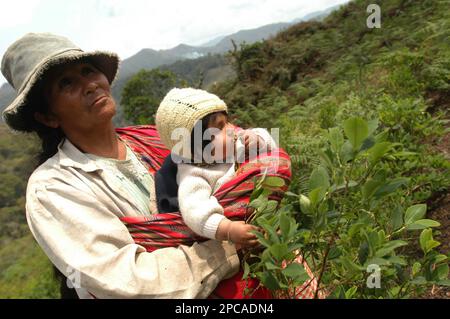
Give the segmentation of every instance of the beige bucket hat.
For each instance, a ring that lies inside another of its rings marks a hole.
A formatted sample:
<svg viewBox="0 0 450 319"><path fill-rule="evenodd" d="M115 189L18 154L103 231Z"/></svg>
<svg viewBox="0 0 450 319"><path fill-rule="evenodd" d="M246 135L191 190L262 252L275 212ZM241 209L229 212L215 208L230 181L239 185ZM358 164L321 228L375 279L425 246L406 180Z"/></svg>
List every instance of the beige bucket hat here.
<svg viewBox="0 0 450 319"><path fill-rule="evenodd" d="M1 67L2 74L17 92L17 96L11 104L6 107L2 114L3 118L8 126L13 129L19 131L30 131L29 124L24 116L26 112L31 110L31 106L33 102L30 98L30 93L34 86L42 79L45 72L54 66L69 62L81 60L87 60L103 72L111 85L116 76L119 64L119 58L117 54L103 51L84 52L65 37L60 36L49 33L29 33L10 45L2 58Z"/></svg>

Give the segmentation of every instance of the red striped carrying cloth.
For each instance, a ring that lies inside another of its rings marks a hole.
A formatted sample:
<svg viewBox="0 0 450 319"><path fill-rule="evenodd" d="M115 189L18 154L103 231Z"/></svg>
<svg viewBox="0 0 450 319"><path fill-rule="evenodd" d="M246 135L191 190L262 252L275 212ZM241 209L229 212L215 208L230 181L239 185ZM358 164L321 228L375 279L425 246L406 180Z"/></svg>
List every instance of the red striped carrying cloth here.
<svg viewBox="0 0 450 319"><path fill-rule="evenodd" d="M254 188L253 177L262 176L266 170L267 176L277 176L283 178L287 184L280 189L273 192L269 198L280 201L289 184L291 176L290 158L284 150L278 149L259 156L254 160L243 163L236 172L235 178L223 185L214 195L224 209L224 215L233 220L245 220L250 196ZM195 242L200 242L208 239L195 235L184 223L179 212L173 213L164 213L143 217L125 217L120 219L127 227L135 242L144 247L150 252L160 248L182 245L191 245ZM140 154L142 161L152 175L158 170L164 160L170 153L161 142L155 127L150 125L143 125L116 129L120 137L125 140L135 153ZM222 281L212 295L214 297L232 299L257 298L273 298L270 292L263 287L259 286L257 281L252 279L246 280L242 279L243 272L241 271L231 278ZM317 282L307 264L302 259L297 260L304 265L311 278L302 286L296 289L297 297L301 299L313 298L317 287ZM243 291L246 287L253 290L252 296L245 296Z"/></svg>

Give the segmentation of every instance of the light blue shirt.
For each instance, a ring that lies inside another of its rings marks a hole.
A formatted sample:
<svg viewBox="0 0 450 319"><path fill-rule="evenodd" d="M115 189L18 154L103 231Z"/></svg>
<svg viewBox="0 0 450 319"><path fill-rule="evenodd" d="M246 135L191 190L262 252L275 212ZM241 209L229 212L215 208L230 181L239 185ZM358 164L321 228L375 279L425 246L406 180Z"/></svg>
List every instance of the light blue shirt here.
<svg viewBox="0 0 450 319"><path fill-rule="evenodd" d="M150 200L155 200L151 197L155 196L150 187L153 182L152 176L146 169L127 144L126 149L127 151L125 160L119 160L111 158L107 158L87 153L85 155L91 159L96 161L97 164L110 173L113 178L109 182L115 184L119 188L123 188L128 194L143 215L147 215L151 213Z"/></svg>

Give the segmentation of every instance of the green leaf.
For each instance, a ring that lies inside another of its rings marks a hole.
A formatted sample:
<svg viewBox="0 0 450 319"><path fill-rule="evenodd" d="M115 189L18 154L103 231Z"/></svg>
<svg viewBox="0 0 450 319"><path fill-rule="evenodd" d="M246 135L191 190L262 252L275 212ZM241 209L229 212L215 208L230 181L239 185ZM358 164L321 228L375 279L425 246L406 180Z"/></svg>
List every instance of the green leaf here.
<svg viewBox="0 0 450 319"><path fill-rule="evenodd" d="M321 159L325 166L330 167L328 168L333 169L334 166L332 161L329 155L322 150L320 149L316 151L318 152L317 153Z"/></svg>
<svg viewBox="0 0 450 319"><path fill-rule="evenodd" d="M386 235L384 231L385 230L381 230L379 231L378 232L379 242L381 245L385 244L386 240Z"/></svg>
<svg viewBox="0 0 450 319"><path fill-rule="evenodd" d="M333 127L335 128L330 128L328 134L328 138L331 145L332 150L336 153L339 151L342 146L344 142L344 138L342 134L341 129L337 127Z"/></svg>
<svg viewBox="0 0 450 319"><path fill-rule="evenodd" d="M253 232L257 237L259 242L264 246L267 247L267 248L271 246L271 244L261 233L257 232Z"/></svg>
<svg viewBox="0 0 450 319"><path fill-rule="evenodd" d="M374 137L370 136L364 140L359 150L361 152L366 150L372 148L375 144L376 143Z"/></svg>
<svg viewBox="0 0 450 319"><path fill-rule="evenodd" d="M287 244L283 243L279 243L271 246L269 249L270 252L275 259L279 261L283 260L285 256L289 251L288 250Z"/></svg>
<svg viewBox="0 0 450 319"><path fill-rule="evenodd" d="M385 244L379 249L376 252L375 256L380 258L385 256L391 253L397 248L407 245L408 243L404 241L400 240L394 240Z"/></svg>
<svg viewBox="0 0 450 319"><path fill-rule="evenodd" d="M394 231L395 231L401 228L403 224L403 211L401 206L399 204L395 209L394 207L391 217L391 226Z"/></svg>
<svg viewBox="0 0 450 319"><path fill-rule="evenodd" d="M449 272L449 265L447 264L444 264L437 266L434 272L436 274L433 276L435 279L436 280L444 280L448 278Z"/></svg>
<svg viewBox="0 0 450 319"><path fill-rule="evenodd" d="M408 224L406 228L408 230L418 230L433 227L439 227L440 225L440 223L436 221L429 219L420 219L411 224Z"/></svg>
<svg viewBox="0 0 450 319"><path fill-rule="evenodd" d="M274 228L273 230L273 228L269 226L270 227L264 227L265 230L269 233L269 237L271 241L277 244L280 243L280 239Z"/></svg>
<svg viewBox="0 0 450 319"><path fill-rule="evenodd" d="M427 242L431 240L432 240L432 230L430 229L426 229L422 231L420 236L419 239L420 246L422 250L424 253L425 254L428 252L427 247Z"/></svg>
<svg viewBox="0 0 450 319"><path fill-rule="evenodd" d="M388 129L386 129L382 132L381 132L375 136L376 143L377 142L383 142L387 140L388 139L390 130Z"/></svg>
<svg viewBox="0 0 450 319"><path fill-rule="evenodd" d="M399 256L392 256L388 258L389 262L393 264L401 265L402 266L406 266L408 264L406 260L403 258Z"/></svg>
<svg viewBox="0 0 450 319"><path fill-rule="evenodd" d="M329 177L327 171L324 167L320 166L314 170L311 174L309 181L309 190L311 191L319 187L322 187L326 189L330 186Z"/></svg>
<svg viewBox="0 0 450 319"><path fill-rule="evenodd" d="M369 157L369 161L373 164L374 164L380 160L391 148L392 143L387 142L383 142L381 143L376 144L368 151Z"/></svg>
<svg viewBox="0 0 450 319"><path fill-rule="evenodd" d="M415 278L409 283L416 285L423 285L427 284L427 280L423 276L419 276Z"/></svg>
<svg viewBox="0 0 450 319"><path fill-rule="evenodd" d="M273 188L280 188L284 186L285 185L285 181L282 178L274 176L269 176L263 181L263 185L266 186Z"/></svg>
<svg viewBox="0 0 450 319"><path fill-rule="evenodd" d="M366 182L361 189L363 197L366 199L370 199L375 193L379 187L383 184L381 181L375 180L367 180Z"/></svg>
<svg viewBox="0 0 450 319"><path fill-rule="evenodd" d="M364 269L363 268L355 263L347 257L341 256L341 258L339 259L343 266L351 273L359 272Z"/></svg>
<svg viewBox="0 0 450 319"><path fill-rule="evenodd" d="M309 193L309 197L311 204L315 206L321 201L322 201L326 194L326 189L322 187L320 187L315 189L314 189Z"/></svg>
<svg viewBox="0 0 450 319"><path fill-rule="evenodd" d="M368 234L363 230L362 231L362 232L366 238L369 246L370 255L374 255L374 254L376 250L380 245L379 239L378 237L378 233L377 233L374 231L373 231Z"/></svg>
<svg viewBox="0 0 450 319"><path fill-rule="evenodd" d="M345 292L345 297L346 299L350 299L354 296L357 291L358 287L356 286L354 286L350 288Z"/></svg>
<svg viewBox="0 0 450 319"><path fill-rule="evenodd" d="M426 204L418 204L410 207L409 207L405 213L405 224L407 225L411 224L416 221L421 219L425 216L427 208Z"/></svg>
<svg viewBox="0 0 450 319"><path fill-rule="evenodd" d="M360 263L360 264L364 264L366 261L369 255L369 246L367 242L365 241L363 242L362 242L359 248L358 255L358 259Z"/></svg>
<svg viewBox="0 0 450 319"><path fill-rule="evenodd" d="M359 185L358 182L357 182L353 180L349 180L347 186L347 183L340 184L339 186L336 186L336 184L333 184L330 189L330 192L333 192L339 190L344 189L348 187L349 189L355 187Z"/></svg>
<svg viewBox="0 0 450 319"><path fill-rule="evenodd" d="M439 263L444 261L448 259L448 257L447 256L442 254L437 254L439 255L435 256L433 262L435 263Z"/></svg>
<svg viewBox="0 0 450 319"><path fill-rule="evenodd" d="M296 223L294 218L291 218L289 233L287 237L290 238L294 238L294 236L297 236L297 238L299 234L298 229L298 223Z"/></svg>
<svg viewBox="0 0 450 319"><path fill-rule="evenodd" d="M373 196L377 199L392 193L397 190L397 189L403 185L407 184L408 180L409 179L403 178L396 178L382 185L378 188Z"/></svg>
<svg viewBox="0 0 450 319"><path fill-rule="evenodd" d="M244 262L244 270L242 280L243 278L243 280L247 278L250 272L250 267L248 263L246 262Z"/></svg>
<svg viewBox="0 0 450 319"><path fill-rule="evenodd" d="M255 188L252 193L249 201L250 203L259 197L260 197L264 190L265 189L256 187L256 178L254 178L253 181L255 184Z"/></svg>
<svg viewBox="0 0 450 319"><path fill-rule="evenodd" d="M274 213L277 208L279 203L277 201L273 200L269 200L267 203L266 207L264 209L264 213Z"/></svg>
<svg viewBox="0 0 450 319"><path fill-rule="evenodd" d="M418 155L418 153L414 152L400 151L402 152L397 152L392 154L392 156L396 157L397 158L403 158L414 157Z"/></svg>
<svg viewBox="0 0 450 319"><path fill-rule="evenodd" d="M374 119L369 121L368 122L368 134L371 135L375 132L378 127L379 123L379 121L378 119Z"/></svg>
<svg viewBox="0 0 450 319"><path fill-rule="evenodd" d="M431 241L428 241L426 245L427 251L431 251L434 248L439 246L440 244L440 242L433 240L429 240Z"/></svg>
<svg viewBox="0 0 450 319"><path fill-rule="evenodd" d="M301 194L299 197L299 201L300 207L302 212L307 214L310 213L310 208L311 202L308 197Z"/></svg>
<svg viewBox="0 0 450 319"><path fill-rule="evenodd" d="M414 277L420 272L421 268L421 264L419 262L415 262L412 267L412 276Z"/></svg>
<svg viewBox="0 0 450 319"><path fill-rule="evenodd" d="M388 260L383 258L375 257L373 258L372 258L365 263L364 266L367 268L368 265L376 265L381 266L385 265L389 265L392 263Z"/></svg>
<svg viewBox="0 0 450 319"><path fill-rule="evenodd" d="M286 276L292 278L297 278L301 277L306 279L309 277L303 265L298 263L294 263L296 262L289 264L286 268L282 270L282 273Z"/></svg>
<svg viewBox="0 0 450 319"><path fill-rule="evenodd" d="M280 286L277 280L272 274L271 272L266 272L260 273L262 272L256 274L258 275L258 276L264 286L269 289L272 290L280 289Z"/></svg>
<svg viewBox="0 0 450 319"><path fill-rule="evenodd" d="M261 211L265 209L267 207L268 199L261 196L256 199L250 202L249 206L253 208L261 210Z"/></svg>
<svg viewBox="0 0 450 319"><path fill-rule="evenodd" d="M276 265L271 262L266 262L265 265L266 269L271 270L277 270L281 269L280 267Z"/></svg>
<svg viewBox="0 0 450 319"><path fill-rule="evenodd" d="M280 217L280 227L282 235L285 241L287 239L290 231L291 219L285 214L281 214Z"/></svg>
<svg viewBox="0 0 450 319"><path fill-rule="evenodd" d="M298 198L300 196L297 194L293 193L289 191L285 192L286 197L287 196L294 197Z"/></svg>
<svg viewBox="0 0 450 319"><path fill-rule="evenodd" d="M358 150L361 146L362 142L367 138L369 131L368 125L366 121L361 118L356 117L348 119L344 123L344 131L346 135L353 147L353 150Z"/></svg>
<svg viewBox="0 0 450 319"><path fill-rule="evenodd" d="M355 154L355 153L351 144L350 141L347 140L342 146L339 154L340 154L341 161L344 163L346 163L354 158Z"/></svg>
<svg viewBox="0 0 450 319"><path fill-rule="evenodd" d="M434 248L440 245L440 242L433 240L432 234L432 230L428 228L428 229L423 230L420 236L419 241L421 247L425 255L429 252ZM446 259L447 257L444 255L440 254L435 257L435 261L433 262L437 263Z"/></svg>
<svg viewBox="0 0 450 319"><path fill-rule="evenodd" d="M338 247L334 246L332 247L331 247L328 255L328 259L331 260L340 257L342 254L342 252Z"/></svg>
<svg viewBox="0 0 450 319"><path fill-rule="evenodd" d="M352 238L365 226L365 224L361 222L357 222L352 225L351 224L349 231L348 230L348 235L351 239Z"/></svg>
<svg viewBox="0 0 450 319"><path fill-rule="evenodd" d="M446 280L441 280L436 283L441 286L445 286L450 287L450 280L448 279L444 279Z"/></svg>
<svg viewBox="0 0 450 319"><path fill-rule="evenodd" d="M270 253L269 249L265 249L262 253L260 258L261 262L265 262L269 261L274 262L274 261Z"/></svg>
<svg viewBox="0 0 450 319"><path fill-rule="evenodd" d="M332 293L332 299L345 299L345 288L344 290L343 286L338 286Z"/></svg>

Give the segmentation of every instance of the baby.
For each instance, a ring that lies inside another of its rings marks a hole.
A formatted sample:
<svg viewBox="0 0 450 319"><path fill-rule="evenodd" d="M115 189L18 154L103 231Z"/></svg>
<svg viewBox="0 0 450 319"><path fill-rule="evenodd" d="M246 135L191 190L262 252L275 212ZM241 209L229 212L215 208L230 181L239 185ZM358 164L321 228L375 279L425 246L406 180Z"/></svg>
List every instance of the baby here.
<svg viewBox="0 0 450 319"><path fill-rule="evenodd" d="M177 198L181 214L186 225L197 234L207 238L219 240L228 240L246 247L253 246L258 243L256 236L249 231L256 228L242 221L232 221L225 217L223 208L212 194L233 177L239 163L256 151L256 147L277 148L276 144L267 131L263 129L242 130L237 133L235 127L228 121L227 106L221 99L214 95L205 91L191 88L179 89L175 88L168 93L161 103L156 114L156 126L162 141L171 152L171 161L177 166L176 181L178 188ZM158 181L168 177L163 175L156 178L157 198L159 185ZM166 159L164 167L169 159Z"/></svg>

